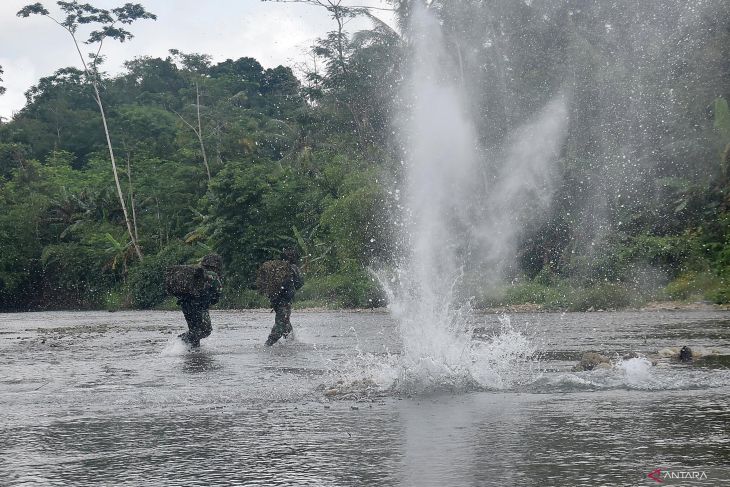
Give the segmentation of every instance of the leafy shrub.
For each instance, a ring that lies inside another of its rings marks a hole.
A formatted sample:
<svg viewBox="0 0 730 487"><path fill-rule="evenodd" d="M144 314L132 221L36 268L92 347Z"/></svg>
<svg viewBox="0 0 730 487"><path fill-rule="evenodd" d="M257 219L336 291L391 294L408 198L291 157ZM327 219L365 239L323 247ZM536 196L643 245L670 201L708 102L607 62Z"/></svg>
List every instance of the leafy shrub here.
<svg viewBox="0 0 730 487"><path fill-rule="evenodd" d="M218 308L227 309L240 309L263 308L269 308L270 304L267 298L256 291L251 289L235 289L229 286L224 286L221 299L217 306Z"/></svg>
<svg viewBox="0 0 730 487"><path fill-rule="evenodd" d="M570 290L561 286L557 287L550 286L534 281L525 282L513 285L506 289L502 300L502 304L522 304L531 303L543 305L547 308L563 308L567 306Z"/></svg>
<svg viewBox="0 0 730 487"><path fill-rule="evenodd" d="M666 286L665 291L666 296L671 299L684 300L708 300L718 304L725 304L730 303L730 286L724 278L708 272L686 272Z"/></svg>
<svg viewBox="0 0 730 487"><path fill-rule="evenodd" d="M44 275L44 293L47 304L52 307L75 308L83 308L92 307L99 304L103 301L106 290L111 286L112 276L102 271L103 253L100 249L74 242L45 246L41 257Z"/></svg>
<svg viewBox="0 0 730 487"><path fill-rule="evenodd" d="M212 196L210 200L211 228L211 243L223 257L229 269L226 279L234 285L244 288L251 286L255 279L256 270L261 263L272 258L278 258L282 248L292 245L295 227L307 229L316 226L319 193L308 179L299 177L289 168L281 168L272 162L266 163L232 163L227 165L214 180L211 186Z"/></svg>
<svg viewBox="0 0 730 487"><path fill-rule="evenodd" d="M722 279L717 276L707 272L696 272L692 271L684 273L679 276L665 287L665 295L670 299L679 300L698 299L722 287L723 283Z"/></svg>
<svg viewBox="0 0 730 487"><path fill-rule="evenodd" d="M339 307L373 307L382 306L385 302L383 293L374 279L368 272L353 261L349 261L339 273L306 279L303 288L297 293L297 301L313 301L325 303Z"/></svg>
<svg viewBox="0 0 730 487"><path fill-rule="evenodd" d="M627 287L618 283L607 283L609 282L589 287L575 290L570 298L568 309L572 311L586 311L592 309L598 310L621 309L638 303L634 300L634 296L631 290Z"/></svg>
<svg viewBox="0 0 730 487"><path fill-rule="evenodd" d="M337 198L328 200L320 220L323 230L333 244L341 265L347 265L348 260L355 260L368 265L375 260L386 260L392 253L392 228L388 221L388 216L384 210L389 204L386 192L380 184L376 183L377 177L373 174L366 172L355 172L345 179L340 188Z"/></svg>
<svg viewBox="0 0 730 487"><path fill-rule="evenodd" d="M122 292L118 290L114 289L106 292L102 299L104 309L110 312L117 311L121 309L123 305L124 297Z"/></svg>
<svg viewBox="0 0 730 487"><path fill-rule="evenodd" d="M637 262L663 268L675 274L681 270L692 258L700 253L698 242L686 235L678 236L666 236L640 235L630 240L626 247L620 249L620 260L626 264ZM627 271L631 270L627 264Z"/></svg>
<svg viewBox="0 0 730 487"><path fill-rule="evenodd" d="M730 287L723 284L714 289L707 291L704 296L707 300L711 301L716 304L726 304L730 303Z"/></svg>
<svg viewBox="0 0 730 487"><path fill-rule="evenodd" d="M612 281L620 278L627 266L626 262L621 260L617 242L612 242L604 241L592 246L583 253L577 253L566 258L565 273L570 276L586 283L591 284L608 280Z"/></svg>
<svg viewBox="0 0 730 487"><path fill-rule="evenodd" d="M177 303L177 298L173 297L168 297L153 307L157 310L174 311L179 311L180 307Z"/></svg>
<svg viewBox="0 0 730 487"><path fill-rule="evenodd" d="M589 251L568 257L564 271L568 275L580 280L587 285L599 285L603 282L612 282L629 280L635 277L637 269L655 268L670 276L674 276L688 268L695 268L702 265L702 245L697 237L689 234L683 235L658 236L645 234L631 237L614 235L592 246Z"/></svg>

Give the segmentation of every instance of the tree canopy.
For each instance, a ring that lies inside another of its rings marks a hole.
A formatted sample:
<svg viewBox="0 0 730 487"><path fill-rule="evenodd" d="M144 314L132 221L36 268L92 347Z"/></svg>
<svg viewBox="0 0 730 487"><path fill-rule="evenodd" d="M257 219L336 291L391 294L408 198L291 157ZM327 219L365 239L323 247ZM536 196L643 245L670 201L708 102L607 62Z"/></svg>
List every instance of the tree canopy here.
<svg viewBox="0 0 730 487"><path fill-rule="evenodd" d="M162 300L162 270L169 264L191 262L214 249L223 255L226 269L226 305L250 306L262 304L252 290L256 266L289 245L302 249L307 282L300 297L342 306L369 306L382 303L382 296L367 267L391 265L398 253L394 222L403 175L398 116L408 110L403 88L409 49L408 2L393 2L401 28L395 30L373 17L372 29L348 34L344 18L372 14L364 9L338 10L339 2L310 2L329 9L333 17L333 32L314 43L312 55L319 61L297 76L288 66L267 68L246 55L214 63L210 55L172 50L167 58L140 57L126 61L124 72L113 77L97 69L102 58L92 56L86 69L67 67L39 80L26 94L26 105L0 131L0 310L58 307L157 306ZM602 3L435 0L429 6L438 14L454 62L452 75L468 94L487 174L490 155L502 151L516 129L559 92L568 100L569 124L566 141L560 150L554 195L548 213L525 227L504 278L512 287L498 295L479 287L479 275L467 276L485 305L508 299L541 300L563 306L588 304L565 289L599 289L595 295L607 296L606 286L620 294L729 300L730 228L728 167L730 163L730 6L722 0L707 2L694 10L681 0L639 6L626 0ZM86 41L130 40L129 23L154 16L135 3L107 11L75 2L57 2L64 16L53 19L73 36L81 26L93 27ZM119 193L110 172L109 155L101 116L108 117L109 139L118 163ZM51 15L40 3L22 9L18 15ZM131 242L137 242L145 257L141 262ZM103 99L106 112L100 113L97 101Z"/></svg>

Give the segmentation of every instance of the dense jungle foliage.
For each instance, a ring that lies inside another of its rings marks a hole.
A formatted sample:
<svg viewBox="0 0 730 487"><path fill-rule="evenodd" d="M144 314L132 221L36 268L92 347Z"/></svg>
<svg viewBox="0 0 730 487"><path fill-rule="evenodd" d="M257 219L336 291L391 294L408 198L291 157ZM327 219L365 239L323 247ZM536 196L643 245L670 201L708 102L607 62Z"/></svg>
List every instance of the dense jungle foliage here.
<svg viewBox="0 0 730 487"><path fill-rule="evenodd" d="M127 61L119 76L69 66L41 79L26 94L27 106L0 125L0 310L118 307L150 308L163 304L162 272L169 264L193 262L210 251L220 252L226 265L223 307L266 305L253 289L256 267L288 245L302 250L306 284L297 297L302 302L339 306L375 306L384 303L382 294L367 268L391 263L398 246L392 223L403 158L397 136L397 115L407 110L402 88L407 63L409 2L393 1L401 27L394 30L373 17L373 29L349 34L345 22L354 16L371 16L371 12L312 1L329 10L334 30L313 46L318 63L296 76L289 67L264 68L247 55L214 63L210 55L171 51L167 58L141 57ZM538 224L525 229L503 285L482 287L474 280L477 305L535 302L554 308L581 309L629 306L651 299L706 299L721 303L730 301L730 10L728 2L646 2L640 7L627 0L605 2L444 0L431 2L460 68L454 75L468 92L483 152L498 152L514 131L559 92L569 99L570 122L566 141L559 156L551 208ZM92 84L99 85L127 214L123 211L116 189L101 116Z"/></svg>

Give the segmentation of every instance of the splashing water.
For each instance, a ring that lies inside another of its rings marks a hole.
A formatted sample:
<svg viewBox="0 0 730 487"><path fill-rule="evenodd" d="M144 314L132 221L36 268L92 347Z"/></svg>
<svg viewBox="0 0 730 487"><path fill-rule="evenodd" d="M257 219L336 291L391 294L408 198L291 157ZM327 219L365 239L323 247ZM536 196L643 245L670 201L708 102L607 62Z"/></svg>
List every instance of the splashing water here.
<svg viewBox="0 0 730 487"><path fill-rule="evenodd" d="M430 302L423 301L419 293L402 293L403 289L393 286L394 282L402 283L403 281L385 278L385 272L375 274L388 297L391 311L398 323L399 331L403 341L403 352L398 356L388 355L388 361L376 360L371 355L359 355L357 368L385 380L379 383L382 387L396 389L401 392L418 393L439 390L462 391L480 389L504 389L531 381L540 365L535 357L536 347L524 334L514 329L508 315L499 316L500 327L498 332L485 340L474 339L474 330L479 323L468 300L459 304L453 297L453 285L444 296L433 295Z"/></svg>
<svg viewBox="0 0 730 487"><path fill-rule="evenodd" d="M161 353L162 356L183 356L187 354L190 348L177 336L172 336L174 337L170 337Z"/></svg>
<svg viewBox="0 0 730 487"><path fill-rule="evenodd" d="M469 296L469 282L483 283L497 279L525 222L549 205L551 164L564 136L567 112L562 97L555 98L536 118L514 132L498 161L491 161L478 151L479 141L467 109L468 104L455 74L459 70L446 46L438 19L417 2L411 20L412 60L405 96L412 103L400 123L406 162L405 205L403 219L402 257L393 275L380 272L375 273L386 292L391 309L398 322L403 345L395 381L397 387L411 391L447 388L505 388L524 380L535 350L526 337L513 329L506 317L501 318L501 331L486 342L475 340L472 333L477 322Z"/></svg>
<svg viewBox="0 0 730 487"><path fill-rule="evenodd" d="M638 357L620 361L616 366L624 375L626 383L632 386L641 386L651 384L653 381L653 377L651 373L652 363L647 359L642 357Z"/></svg>

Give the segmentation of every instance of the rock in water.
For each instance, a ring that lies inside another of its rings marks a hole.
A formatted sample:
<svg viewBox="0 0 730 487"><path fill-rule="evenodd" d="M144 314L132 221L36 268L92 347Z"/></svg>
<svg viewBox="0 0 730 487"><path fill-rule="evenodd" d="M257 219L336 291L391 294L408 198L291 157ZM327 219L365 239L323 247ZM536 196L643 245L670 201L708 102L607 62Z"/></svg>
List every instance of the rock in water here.
<svg viewBox="0 0 730 487"><path fill-rule="evenodd" d="M693 359L693 353L690 347L686 346L683 346L680 351L679 354L679 360L682 362L691 362Z"/></svg>
<svg viewBox="0 0 730 487"><path fill-rule="evenodd" d="M610 367L610 360L605 356L601 354L594 352L585 352L581 357L580 362L572 369L575 371L581 371L592 370L596 368L603 368Z"/></svg>

